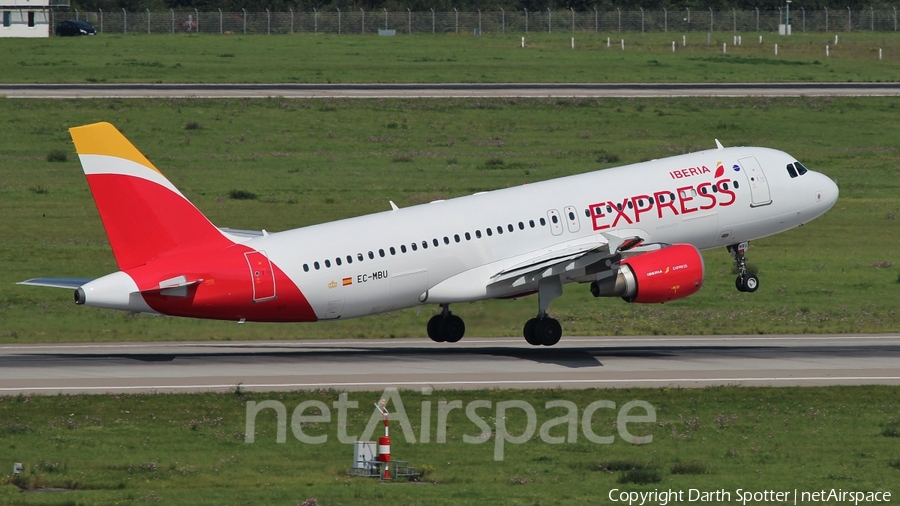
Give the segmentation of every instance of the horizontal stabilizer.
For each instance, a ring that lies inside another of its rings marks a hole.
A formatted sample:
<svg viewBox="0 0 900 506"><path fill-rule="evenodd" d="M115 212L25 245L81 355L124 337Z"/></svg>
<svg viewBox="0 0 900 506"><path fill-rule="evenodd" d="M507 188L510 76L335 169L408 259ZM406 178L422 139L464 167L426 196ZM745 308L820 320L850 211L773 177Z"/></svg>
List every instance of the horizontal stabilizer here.
<svg viewBox="0 0 900 506"><path fill-rule="evenodd" d="M93 278L46 278L35 278L16 283L20 285L38 286L55 288L76 289L84 285L93 280Z"/></svg>
<svg viewBox="0 0 900 506"><path fill-rule="evenodd" d="M265 231L255 230L236 229L225 227L219 227L219 230L227 234L244 237L262 237L266 235Z"/></svg>

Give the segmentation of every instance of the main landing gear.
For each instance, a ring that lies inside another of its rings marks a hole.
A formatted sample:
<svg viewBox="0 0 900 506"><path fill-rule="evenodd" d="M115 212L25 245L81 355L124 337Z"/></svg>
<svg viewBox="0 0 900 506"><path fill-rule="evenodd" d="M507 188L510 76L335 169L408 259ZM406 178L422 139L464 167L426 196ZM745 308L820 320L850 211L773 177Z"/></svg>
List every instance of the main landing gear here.
<svg viewBox="0 0 900 506"><path fill-rule="evenodd" d="M755 292L759 286L759 280L757 276L747 272L745 253L749 246L749 242L743 242L738 244L728 246L727 249L734 259L734 265L737 267L739 274L735 282L737 290L741 292Z"/></svg>
<svg viewBox="0 0 900 506"><path fill-rule="evenodd" d="M539 305L538 316L527 321L523 330L524 337L528 343L534 346L553 346L561 340L562 330L560 323L547 315L547 309L551 301L562 294L562 285L558 276L540 279L538 293Z"/></svg>
<svg viewBox="0 0 900 506"><path fill-rule="evenodd" d="M459 317L451 313L449 309L449 304L441 304L442 312L432 317L427 324L427 334L434 342L448 342L453 343L457 342L464 336L465 330L465 325L463 320Z"/></svg>

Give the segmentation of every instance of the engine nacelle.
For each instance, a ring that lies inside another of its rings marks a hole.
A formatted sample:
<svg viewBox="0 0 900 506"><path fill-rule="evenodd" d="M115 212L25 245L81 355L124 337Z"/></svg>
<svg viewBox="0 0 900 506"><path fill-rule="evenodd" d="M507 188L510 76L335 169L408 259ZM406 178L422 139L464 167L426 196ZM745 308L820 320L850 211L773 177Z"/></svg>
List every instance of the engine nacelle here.
<svg viewBox="0 0 900 506"><path fill-rule="evenodd" d="M622 260L618 269L613 275L591 283L590 288L594 297L608 297L619 296L628 302L649 303L661 303L686 297L696 293L702 286L705 268L701 254L692 244L676 244L659 250L641 254Z"/></svg>

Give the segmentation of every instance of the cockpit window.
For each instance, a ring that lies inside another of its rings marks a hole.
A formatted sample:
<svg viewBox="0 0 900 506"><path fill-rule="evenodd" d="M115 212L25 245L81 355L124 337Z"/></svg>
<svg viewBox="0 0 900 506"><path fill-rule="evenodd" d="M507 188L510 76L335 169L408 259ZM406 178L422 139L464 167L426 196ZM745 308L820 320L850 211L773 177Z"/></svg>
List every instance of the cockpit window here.
<svg viewBox="0 0 900 506"><path fill-rule="evenodd" d="M786 168L791 178L796 178L798 175L795 169L794 164L787 164Z"/></svg>
<svg viewBox="0 0 900 506"><path fill-rule="evenodd" d="M799 162L796 162L795 164L798 174L801 176L808 172L808 169Z"/></svg>

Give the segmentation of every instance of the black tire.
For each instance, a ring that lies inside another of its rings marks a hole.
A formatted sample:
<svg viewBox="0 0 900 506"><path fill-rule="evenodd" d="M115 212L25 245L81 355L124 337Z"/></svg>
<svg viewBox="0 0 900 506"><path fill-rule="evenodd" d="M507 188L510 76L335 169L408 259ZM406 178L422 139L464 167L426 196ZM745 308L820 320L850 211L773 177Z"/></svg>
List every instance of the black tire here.
<svg viewBox="0 0 900 506"><path fill-rule="evenodd" d="M428 321L427 326L427 334L429 338L436 342L443 342L443 340L441 339L439 330L441 322L443 319L443 315L439 314L434 316Z"/></svg>
<svg viewBox="0 0 900 506"><path fill-rule="evenodd" d="M455 343L463 338L465 331L465 325L462 319L455 315L449 314L441 320L439 327L439 335L444 342Z"/></svg>
<svg viewBox="0 0 900 506"><path fill-rule="evenodd" d="M757 291L759 287L759 280L757 276L753 275L745 275L743 282L744 287L744 291L750 293Z"/></svg>
<svg viewBox="0 0 900 506"><path fill-rule="evenodd" d="M736 279L735 284L737 290L741 292L745 292L746 291L744 285L744 277L739 275Z"/></svg>
<svg viewBox="0 0 900 506"><path fill-rule="evenodd" d="M523 330L523 334L527 343L534 346L538 346L542 343L537 339L536 328L540 320L536 318L532 318L526 322Z"/></svg>
<svg viewBox="0 0 900 506"><path fill-rule="evenodd" d="M560 341L562 334L561 324L556 320L552 318L545 318L540 320L536 327L535 332L537 340L544 346L552 346L556 344Z"/></svg>

